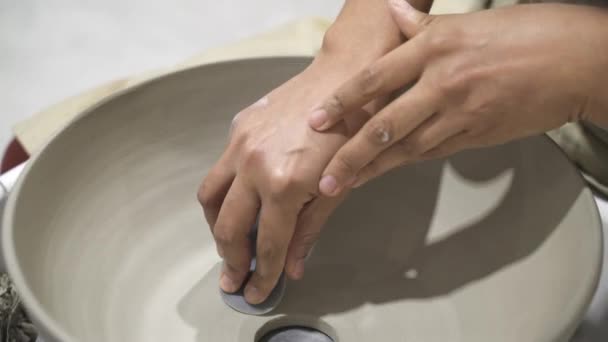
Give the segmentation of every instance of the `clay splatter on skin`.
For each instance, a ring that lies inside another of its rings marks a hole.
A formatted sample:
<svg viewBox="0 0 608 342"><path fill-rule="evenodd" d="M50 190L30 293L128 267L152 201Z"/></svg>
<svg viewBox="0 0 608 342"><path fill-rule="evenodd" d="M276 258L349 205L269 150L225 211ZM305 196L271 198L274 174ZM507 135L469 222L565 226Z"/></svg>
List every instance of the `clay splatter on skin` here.
<svg viewBox="0 0 608 342"><path fill-rule="evenodd" d="M388 132L384 130L380 132L381 134L381 139L382 143L385 143L389 142L390 138L390 136Z"/></svg>

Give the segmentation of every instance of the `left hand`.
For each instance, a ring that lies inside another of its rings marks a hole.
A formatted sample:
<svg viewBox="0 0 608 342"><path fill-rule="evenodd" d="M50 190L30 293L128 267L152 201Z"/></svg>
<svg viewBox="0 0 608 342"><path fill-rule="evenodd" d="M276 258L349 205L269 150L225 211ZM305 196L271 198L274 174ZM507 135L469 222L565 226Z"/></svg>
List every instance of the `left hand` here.
<svg viewBox="0 0 608 342"><path fill-rule="evenodd" d="M326 220L341 201L341 197L330 198L318 196L317 182L324 168L341 145L361 127L371 114L364 111L353 114L344 122L323 134L314 131L308 126L306 113L313 106L316 99L326 96L350 75L351 68L341 63L341 56L320 53L309 67L272 91L260 100L242 111L235 117L224 153L205 178L198 195L217 245L218 252L224 261L219 285L224 292L233 293L240 289L247 278L247 283L244 289L245 299L253 305L264 301L275 286L282 272L294 280L303 277L305 260L317 239ZM248 278L252 256L250 231L259 213L259 228L256 243L257 261L255 272Z"/></svg>
<svg viewBox="0 0 608 342"><path fill-rule="evenodd" d="M433 16L416 10L404 0L389 0L393 17L402 31L410 40L372 64L340 87L312 112L308 122L315 130L324 131L344 119L348 113L373 99L409 85L409 89L378 113L337 152L325 170L319 184L320 192L328 196L336 196L349 187L348 183L356 176L355 187L400 165L448 155L464 149L498 144L547 131L570 121L588 119L592 93L604 88L597 80L605 77L596 75L606 69L605 52L597 51L599 42L605 41L606 12L591 7L551 4L525 5L458 15Z"/></svg>

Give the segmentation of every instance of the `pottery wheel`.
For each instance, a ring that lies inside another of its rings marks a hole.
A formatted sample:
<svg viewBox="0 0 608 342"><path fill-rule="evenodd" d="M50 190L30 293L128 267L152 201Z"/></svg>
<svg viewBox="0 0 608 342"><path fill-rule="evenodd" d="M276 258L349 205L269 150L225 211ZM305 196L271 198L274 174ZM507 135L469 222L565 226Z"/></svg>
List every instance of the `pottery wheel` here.
<svg viewBox="0 0 608 342"><path fill-rule="evenodd" d="M195 195L198 186L225 146L226 136L233 115L303 68L309 60L286 58L217 64L185 71L145 85L132 92L110 100L73 124L43 151L21 187L14 219L20 225L13 239L23 273L15 278L29 308L40 304L44 309L31 311L33 318L47 316L68 333L66 341L191 342L253 342L290 327L307 328L340 342L397 341L442 342L525 342L556 341L572 334L596 286L601 255L600 225L592 197L573 167L545 137L536 137L499 147L466 152L452 158L418 164L397 170L353 192L328 222L307 266L305 280L288 283L285 296L276 310L264 316L245 316L225 306L218 292L219 258Z"/></svg>

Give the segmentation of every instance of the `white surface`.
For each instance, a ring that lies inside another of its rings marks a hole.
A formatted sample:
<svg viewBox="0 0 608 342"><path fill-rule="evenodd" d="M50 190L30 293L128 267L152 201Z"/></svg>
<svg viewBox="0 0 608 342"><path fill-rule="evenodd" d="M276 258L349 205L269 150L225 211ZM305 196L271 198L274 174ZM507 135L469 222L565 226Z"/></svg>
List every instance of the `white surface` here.
<svg viewBox="0 0 608 342"><path fill-rule="evenodd" d="M238 40L275 27L283 23L306 16L334 17L341 6L342 0L257 0L253 1L237 0L129 0L0 0L0 150L4 147L11 135L10 128L14 123L56 102L106 81L143 71L176 63L207 48Z"/></svg>
<svg viewBox="0 0 608 342"><path fill-rule="evenodd" d="M600 285L596 293L586 318L572 342L603 342L608 341L608 254L606 250L608 246L608 201L602 198L596 197L596 201L601 217L604 229L604 261Z"/></svg>
<svg viewBox="0 0 608 342"><path fill-rule="evenodd" d="M8 191L10 191L16 183L18 179L26 164L27 163L24 163L20 165L5 173L1 175L0 176L0 186L4 189Z"/></svg>

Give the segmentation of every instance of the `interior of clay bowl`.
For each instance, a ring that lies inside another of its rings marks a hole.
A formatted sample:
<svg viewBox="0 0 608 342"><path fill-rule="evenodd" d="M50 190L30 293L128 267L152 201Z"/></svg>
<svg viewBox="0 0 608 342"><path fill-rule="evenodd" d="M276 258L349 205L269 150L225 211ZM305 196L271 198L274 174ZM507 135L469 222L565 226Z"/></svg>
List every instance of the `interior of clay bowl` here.
<svg viewBox="0 0 608 342"><path fill-rule="evenodd" d="M494 148L466 152L450 158L405 167L356 190L332 216L308 264L304 281L288 283L284 302L270 315L258 317L241 315L223 305L218 292L216 249L196 197L198 186L225 146L229 126L233 115L305 67L308 59L277 58L233 62L200 67L158 79L106 102L84 115L58 136L34 161L9 204L5 241L8 266L33 317L53 333L75 341L126 341L130 342L181 341L253 342L271 329L294 325L317 328L336 341L513 342L559 341L572 332L589 301L597 282L601 249L600 226L592 196L573 168L547 138L537 137Z"/></svg>

